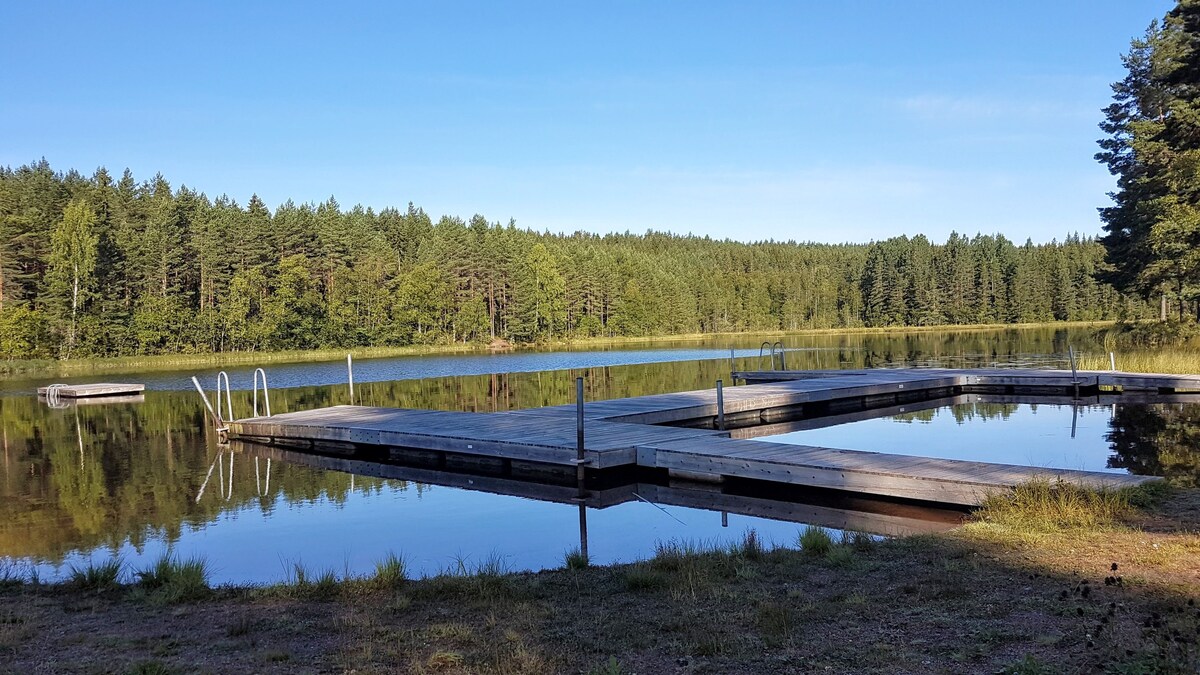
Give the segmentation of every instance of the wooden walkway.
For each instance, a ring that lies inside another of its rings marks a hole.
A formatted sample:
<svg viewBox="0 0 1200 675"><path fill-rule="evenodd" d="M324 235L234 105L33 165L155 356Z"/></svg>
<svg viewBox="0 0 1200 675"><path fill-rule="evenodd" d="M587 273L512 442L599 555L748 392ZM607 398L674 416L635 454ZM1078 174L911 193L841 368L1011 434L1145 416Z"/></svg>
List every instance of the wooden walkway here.
<svg viewBox="0 0 1200 675"><path fill-rule="evenodd" d="M713 429L717 411L715 391L704 390L585 403L585 465L593 470L632 466L666 471L676 476L709 479L740 478L960 505L975 505L987 496L1037 477L1096 487L1132 486L1154 478L1118 474L1050 469L794 445L730 437L732 432ZM236 421L229 424L229 437L271 444L342 451L378 446L399 454L414 449L497 461L574 466L576 462L576 407L570 405L497 413L475 413L341 406ZM781 372L740 374L763 383L724 389L724 418L731 427L749 427L797 416L834 416L954 396L973 390L1031 395L1060 395L1078 385L1116 397L1135 390L1161 392L1200 391L1200 377L1086 372L1017 370L878 369L865 371Z"/></svg>

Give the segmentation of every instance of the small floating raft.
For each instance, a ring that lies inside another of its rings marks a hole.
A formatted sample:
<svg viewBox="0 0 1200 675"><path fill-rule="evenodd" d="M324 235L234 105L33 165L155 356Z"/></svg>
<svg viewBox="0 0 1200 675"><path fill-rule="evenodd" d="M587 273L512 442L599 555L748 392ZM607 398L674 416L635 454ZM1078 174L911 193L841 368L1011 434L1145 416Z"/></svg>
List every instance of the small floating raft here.
<svg viewBox="0 0 1200 675"><path fill-rule="evenodd" d="M38 388L37 392L39 397L50 398L54 397L63 398L87 398L134 395L143 393L145 389L145 384L121 383L95 383L93 384L65 385L52 385Z"/></svg>

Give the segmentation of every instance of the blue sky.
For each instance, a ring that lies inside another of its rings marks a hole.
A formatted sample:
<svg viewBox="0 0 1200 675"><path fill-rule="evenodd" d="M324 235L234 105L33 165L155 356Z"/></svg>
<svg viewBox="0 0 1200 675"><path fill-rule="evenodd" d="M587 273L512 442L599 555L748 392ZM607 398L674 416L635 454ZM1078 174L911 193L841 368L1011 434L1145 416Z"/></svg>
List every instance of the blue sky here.
<svg viewBox="0 0 1200 675"><path fill-rule="evenodd" d="M0 3L0 37L7 53L0 71L0 164L15 166L46 157L56 169L131 168L141 180L160 170L172 183L244 201L255 191L271 206L288 198L380 207L414 202L433 215L470 215L551 231L669 231L743 240L864 241L920 232L940 241L951 232L1000 232L1015 240L1047 241L1070 232L1100 233L1096 212L1114 181L1093 157L1101 116L1130 40L1174 4L1163 0L944 2L864 2L712 3L707 2L149 3Z"/></svg>

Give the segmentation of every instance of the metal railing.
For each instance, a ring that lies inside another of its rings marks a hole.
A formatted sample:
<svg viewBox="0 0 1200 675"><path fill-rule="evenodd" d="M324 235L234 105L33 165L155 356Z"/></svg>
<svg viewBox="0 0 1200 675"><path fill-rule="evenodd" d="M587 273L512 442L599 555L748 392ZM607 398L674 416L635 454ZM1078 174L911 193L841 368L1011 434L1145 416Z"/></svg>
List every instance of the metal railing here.
<svg viewBox="0 0 1200 675"><path fill-rule="evenodd" d="M265 370L261 368L257 368L254 373L253 388L253 417L259 417L258 396L258 386L260 375L261 375L265 417L271 417L270 409L269 394Z"/></svg>

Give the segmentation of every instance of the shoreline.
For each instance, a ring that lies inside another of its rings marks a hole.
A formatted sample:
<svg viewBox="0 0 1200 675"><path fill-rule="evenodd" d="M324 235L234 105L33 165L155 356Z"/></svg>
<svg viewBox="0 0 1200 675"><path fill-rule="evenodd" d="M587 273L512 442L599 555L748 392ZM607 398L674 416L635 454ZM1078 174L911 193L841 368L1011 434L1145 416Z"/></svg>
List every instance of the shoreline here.
<svg viewBox="0 0 1200 675"><path fill-rule="evenodd" d="M325 362L340 360L349 352L357 359L370 359L412 356L492 353L485 344L455 344L443 345L414 345L390 347L367 347L275 352L228 352L87 358L64 360L0 360L0 380L15 380L46 376L65 377L180 370L199 367ZM739 339L751 337L776 338L839 335L879 335L891 333L975 332L1045 328L1098 328L1114 325L1113 320L1014 324L975 324L901 327L805 329L796 331L778 331L684 334L675 335L601 338L580 338L515 345L513 350L593 348L645 345L661 342L699 342L724 339Z"/></svg>
<svg viewBox="0 0 1200 675"><path fill-rule="evenodd" d="M952 532L879 541L852 534L840 540L801 528L793 548L766 549L749 533L737 544L718 550L666 543L648 560L613 566L585 566L575 551L566 553L562 569L513 573L488 560L437 576L407 581L401 567L382 560L373 577L339 580L334 572L294 572L287 583L261 587L192 588L193 593L166 593L173 582L160 570L129 586L0 584L0 654L14 672L260 672L577 673L936 672L1190 672L1200 665L1200 613L1197 609L1200 490L1148 495L1150 505L1106 511L1095 502L1057 501L1049 511L1028 495L995 504Z"/></svg>

